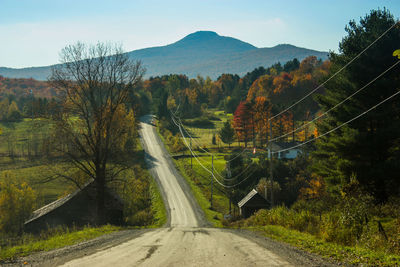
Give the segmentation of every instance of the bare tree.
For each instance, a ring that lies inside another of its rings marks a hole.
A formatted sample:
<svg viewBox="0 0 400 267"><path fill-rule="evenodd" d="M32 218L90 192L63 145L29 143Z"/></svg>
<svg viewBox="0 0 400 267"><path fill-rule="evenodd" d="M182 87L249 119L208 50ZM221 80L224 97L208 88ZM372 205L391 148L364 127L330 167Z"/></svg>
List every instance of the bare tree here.
<svg viewBox="0 0 400 267"><path fill-rule="evenodd" d="M140 62L131 60L127 54L122 51L121 47L102 43L90 46L80 43L65 47L60 54L60 64L52 69L52 74L49 80L61 93L62 111L54 117L56 147L61 147L60 152L64 155L68 162L85 173L87 177L93 179L96 185L97 221L100 225L105 222L105 188L107 183L118 180L121 172L129 167L127 160L134 147L135 129L135 124L133 111L128 109L129 96L140 81L144 72ZM80 179L70 176L64 173L58 175L73 182L78 186L82 185Z"/></svg>

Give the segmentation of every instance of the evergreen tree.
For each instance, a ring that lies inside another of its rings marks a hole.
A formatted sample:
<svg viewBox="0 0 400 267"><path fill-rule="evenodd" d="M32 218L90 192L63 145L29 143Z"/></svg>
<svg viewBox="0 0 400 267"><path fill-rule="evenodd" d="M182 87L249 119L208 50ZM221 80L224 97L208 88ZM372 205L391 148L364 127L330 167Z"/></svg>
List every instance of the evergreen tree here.
<svg viewBox="0 0 400 267"><path fill-rule="evenodd" d="M284 64L283 71L288 72L290 72L298 69L300 65L300 63L298 59L297 58L293 58L295 59L288 61Z"/></svg>
<svg viewBox="0 0 400 267"><path fill-rule="evenodd" d="M233 144L235 133L234 129L233 129L229 120L227 120L224 124L224 125L218 133L220 138L224 143L229 145L229 149L232 142Z"/></svg>
<svg viewBox="0 0 400 267"><path fill-rule="evenodd" d="M400 171L400 161L398 153L400 141L400 97L395 97L381 106L334 132L318 140L317 144L317 150L314 155L314 169L337 191L350 182L350 177L355 177L364 190L373 194L378 201L383 202L391 195L399 193L400 183L399 175ZM393 51L397 49L400 42L400 30L398 26L393 28L382 38L326 85L327 89L325 95L318 95L317 99L323 111L331 108L376 77L395 63L398 59L392 56ZM357 55L389 28L396 23L392 15L385 9L371 11L371 13L360 20L360 24L351 21L346 28L347 34L340 43L340 54L330 53L331 64L330 75L336 72ZM322 134L362 113L399 90L400 86L399 65L398 65L364 90L330 112L328 116L318 126L318 132Z"/></svg>

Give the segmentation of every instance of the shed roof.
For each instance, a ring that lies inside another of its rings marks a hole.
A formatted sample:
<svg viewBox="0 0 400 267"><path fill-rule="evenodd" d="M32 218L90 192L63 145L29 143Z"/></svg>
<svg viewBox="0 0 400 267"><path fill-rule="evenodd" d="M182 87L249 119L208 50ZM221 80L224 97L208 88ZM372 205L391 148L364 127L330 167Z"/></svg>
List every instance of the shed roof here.
<svg viewBox="0 0 400 267"><path fill-rule="evenodd" d="M25 222L25 224L30 222L52 211L61 206L67 202L82 191L86 187L94 181L92 180L88 182L81 188L83 189L79 189L72 193L62 198L56 200L34 211L31 216L30 219Z"/></svg>
<svg viewBox="0 0 400 267"><path fill-rule="evenodd" d="M259 193L254 189L248 193L239 203L238 201L238 205L240 208L251 199L256 195Z"/></svg>
<svg viewBox="0 0 400 267"><path fill-rule="evenodd" d="M54 201L34 211L29 219L24 223L27 224L45 215L58 208L62 206L69 201L82 192L87 189L94 183L94 179L90 179L81 189L78 189L72 193L64 197ZM108 188L106 188L106 192L112 195L112 197L116 200L114 201L121 202L122 204L122 200L116 195L110 192Z"/></svg>

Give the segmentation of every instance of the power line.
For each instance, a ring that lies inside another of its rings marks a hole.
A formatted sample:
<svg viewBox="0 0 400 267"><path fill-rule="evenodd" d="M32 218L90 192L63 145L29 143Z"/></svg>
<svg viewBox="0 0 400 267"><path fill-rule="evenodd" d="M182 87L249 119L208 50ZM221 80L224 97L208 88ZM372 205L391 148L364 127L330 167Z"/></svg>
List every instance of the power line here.
<svg viewBox="0 0 400 267"><path fill-rule="evenodd" d="M297 145L284 149L272 152L270 153L274 154L284 152L307 144L320 138L327 135L332 132L335 131L348 124L362 116L381 105L394 97L399 94L400 94L400 91L398 91L367 110L363 112L349 120L323 134L319 135L319 136ZM196 156L195 158L202 167L211 174L212 174L213 178L222 186L226 188L231 188L236 186L242 183L250 177L255 171L255 170L247 177L240 182L234 185L225 185L218 180L212 173L212 172L202 165L200 161L199 161ZM183 135L182 129L177 125L179 128L182 136L187 147L188 147L185 137ZM189 150L193 153L190 147Z"/></svg>
<svg viewBox="0 0 400 267"><path fill-rule="evenodd" d="M252 163L248 165L242 173L231 178L227 178L223 176L215 169L214 170L217 175L222 179L226 181L236 180L235 179L237 178L247 170L254 162L252 162ZM201 159L198 154L196 154L191 148L190 151L191 151L193 156L198 157L200 159ZM183 128L182 123L180 123L180 126L178 125L176 121L172 118L176 126L180 127L184 129L184 126ZM208 153L213 156L215 154ZM184 138L184 137L181 132L182 137Z"/></svg>
<svg viewBox="0 0 400 267"><path fill-rule="evenodd" d="M324 116L334 109L341 105L352 97L360 92L373 83L393 68L400 63L400 61L398 61L395 63L383 72L369 82L365 85L343 100L322 114L312 120L293 130L292 131L275 138L271 139L270 142L275 141L292 134L303 128Z"/></svg>
<svg viewBox="0 0 400 267"><path fill-rule="evenodd" d="M216 181L216 182L222 186L224 186L215 176L211 171L200 162L198 158L190 147L187 143L186 138L184 136L181 128L180 125L179 126L173 118L173 120L174 122L179 129L180 132L182 137L185 144L188 148L189 150L196 160L200 165L200 166L212 175L212 176Z"/></svg>
<svg viewBox="0 0 400 267"><path fill-rule="evenodd" d="M208 151L200 147L201 144L196 141L189 133L184 126L180 118L174 115L175 119L179 120L179 123L182 127L186 133L190 138L192 140L198 145L199 149L210 155L213 155L217 157L217 155ZM233 158L229 159L231 160L226 160L226 162L230 162L234 160L243 154L244 152L250 150L247 147L245 148Z"/></svg>
<svg viewBox="0 0 400 267"><path fill-rule="evenodd" d="M325 81L303 97L282 111L268 119L268 122L280 115L287 111L304 100L315 92L346 68L359 57L367 50L379 40L399 22L396 22L376 39L345 65ZM309 140L303 143L284 149L276 151L270 153L274 154L282 152L295 148L302 146L308 143L324 136L338 129L360 117L364 115L390 99L400 93L400 91L382 101L368 110L364 112L342 124L319 136ZM229 186L223 184L216 178L212 172L201 163L196 155L193 151L188 145L185 137L182 131L181 125L185 131L192 140L194 140L184 127L179 117L180 124L179 126L173 118L173 121L178 127L185 144L189 149L191 153L199 163L201 167L211 174L214 179L222 186L227 188L231 188L240 184L249 178L252 174L247 177L240 182L235 185ZM362 90L379 78L392 68L400 62L397 62L388 69L381 74L366 85L326 112L313 120L302 126L296 129L291 132L271 140L270 141L274 141L295 132L299 129L303 128L310 123L320 118ZM179 105L175 113L171 113L174 117L179 108ZM244 148L240 154L245 152L244 151L248 148ZM215 155L208 152L208 151L203 150L210 155ZM218 173L222 178L222 176Z"/></svg>
<svg viewBox="0 0 400 267"><path fill-rule="evenodd" d="M322 137L342 127L355 120L364 115L370 111L374 109L382 104L387 101L399 94L400 94L400 90L389 97L380 102L369 109L356 116L342 124L332 129L325 133L306 141L302 143L288 148L273 152L274 154L283 152L302 146L306 144Z"/></svg>
<svg viewBox="0 0 400 267"><path fill-rule="evenodd" d="M234 177L229 178L223 177L215 168L214 170L220 178L225 180L227 181L231 181L236 179L247 171L254 163L254 161L253 161L249 164L248 164L246 168L239 174ZM225 161L229 163L241 155L243 151L237 155L232 159L228 160ZM183 126L183 125L180 121L180 126L184 129L191 139L192 140L194 140L188 133ZM203 150L204 151L210 155L212 155L213 157L214 154L207 152L209 151ZM194 155L200 158L193 150ZM179 127L174 119L172 118L174 121L175 125L176 125Z"/></svg>
<svg viewBox="0 0 400 267"><path fill-rule="evenodd" d="M178 127L179 129L185 144L189 149L192 154L196 160L200 165L203 169L210 173L216 182L220 185L225 188L231 188L235 187L239 185L248 179L253 175L256 170L256 169L249 175L244 179L237 183L233 185L226 185L219 181L211 171L200 162L196 156L194 156L194 154L192 150L187 143L186 139L183 134L181 127L174 121L174 122Z"/></svg>
<svg viewBox="0 0 400 267"><path fill-rule="evenodd" d="M175 125L180 129L182 138L185 138L183 132L181 130L183 127L182 128L182 123L180 123L179 126L175 119L171 117ZM190 149L188 145L189 150L191 151L192 155L199 158L200 159L201 159L191 148L190 146ZM216 173L221 179L225 179L216 169L215 171ZM213 156L213 154L210 154L209 152L209 154Z"/></svg>
<svg viewBox="0 0 400 267"><path fill-rule="evenodd" d="M345 65L325 81L303 97L282 111L268 119L268 122L284 113L304 100L314 93L329 81L341 72L348 66L358 58L367 50L385 35L394 27L400 22L396 22L365 48ZM279 139L289 135L305 127L309 124L323 116L328 112L332 110L333 108L328 111L324 113L324 114L305 124L289 133L283 135L275 138L269 141L275 141ZM198 144L191 136L185 128L182 123L179 117L175 116L180 106L180 102L178 107L172 115L177 119L179 119L180 123L189 137L193 140ZM390 69L399 63L396 63L391 67L363 88L356 92L357 93L362 90L371 83L373 82ZM237 156L237 157L244 153L249 148L244 148ZM199 148L210 155L216 155L203 149L199 145ZM228 160L232 162L235 158ZM349 97L350 99L354 94ZM346 98L343 102L347 100Z"/></svg>
<svg viewBox="0 0 400 267"><path fill-rule="evenodd" d="M369 112L374 109L391 99L397 95L400 94L400 90L385 99L381 101L367 110L363 112L349 120L323 134L319 135L319 136L297 145L284 149L272 152L270 153L274 154L284 152L295 148L300 147L318 139L329 134L330 133L339 129L344 126L361 117ZM246 178L239 182L234 185L225 185L218 180L213 174L210 170L201 164L201 162L197 159L196 155L195 158L203 169L210 173L217 183L226 188L232 188L238 185L239 185L248 179L252 176L256 170L255 170L249 175ZM193 152L191 149L187 144L186 139L183 134L181 127L177 125L179 128L182 136L186 145L189 149L193 156Z"/></svg>
<svg viewBox="0 0 400 267"><path fill-rule="evenodd" d="M268 119L268 121L269 121L284 113L301 102L307 98L319 89L338 74L343 71L346 67L350 65L353 61L359 57L374 44L379 40L397 24L400 22L396 22L384 32L376 39L363 50L340 69L325 81L310 92L287 108L275 115Z"/></svg>
<svg viewBox="0 0 400 267"><path fill-rule="evenodd" d="M212 156L218 157L217 156L217 155L206 150L201 148L199 143L192 137L183 125L183 124L178 116L179 123L183 129L189 137L192 140L197 144L198 144L199 149ZM243 150L234 157L229 160L226 160L226 162L230 162L234 160L240 156L245 150L248 150L248 148L246 148Z"/></svg>

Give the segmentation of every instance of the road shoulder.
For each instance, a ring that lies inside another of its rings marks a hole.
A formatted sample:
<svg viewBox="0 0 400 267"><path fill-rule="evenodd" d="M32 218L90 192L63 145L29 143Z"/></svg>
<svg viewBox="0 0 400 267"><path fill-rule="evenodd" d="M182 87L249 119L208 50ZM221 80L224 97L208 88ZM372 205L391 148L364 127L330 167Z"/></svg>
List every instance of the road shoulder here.
<svg viewBox="0 0 400 267"><path fill-rule="evenodd" d="M21 257L13 261L2 263L2 266L39 266L43 267L52 266L57 266L76 258L90 255L102 250L121 244L135 238L139 237L145 233L157 229L132 229L130 230L126 230L115 232L101 236L97 238L69 246L45 252L35 253L25 257Z"/></svg>

